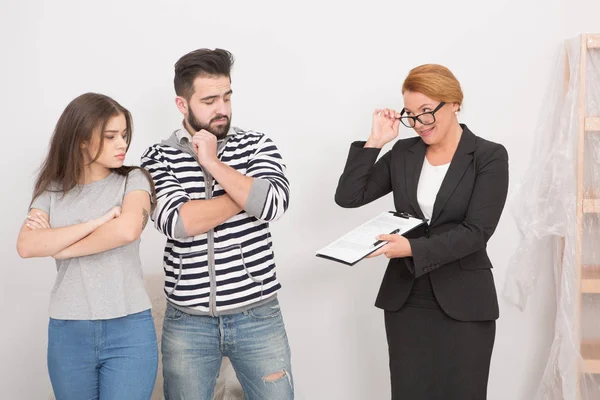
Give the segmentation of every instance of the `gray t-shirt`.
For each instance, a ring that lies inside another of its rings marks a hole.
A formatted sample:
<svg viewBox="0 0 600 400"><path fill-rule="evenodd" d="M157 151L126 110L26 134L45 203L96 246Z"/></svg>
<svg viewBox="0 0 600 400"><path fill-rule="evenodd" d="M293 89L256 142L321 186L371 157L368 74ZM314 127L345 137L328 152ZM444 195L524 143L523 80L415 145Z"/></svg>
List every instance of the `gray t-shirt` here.
<svg viewBox="0 0 600 400"><path fill-rule="evenodd" d="M56 319L87 320L109 319L116 318L146 310L152 306L145 290L139 252L140 239L124 246L96 254L64 260L56 260L57 270L57 278L51 293L49 313L50 317ZM135 169L126 177L112 172L107 178L84 185L77 186L64 195L60 192L45 191L33 201L31 208L40 209L48 214L51 227L56 228L85 222L102 216L115 206L121 206L124 196L131 191L141 190L151 193L151 187L145 175L139 169Z"/></svg>

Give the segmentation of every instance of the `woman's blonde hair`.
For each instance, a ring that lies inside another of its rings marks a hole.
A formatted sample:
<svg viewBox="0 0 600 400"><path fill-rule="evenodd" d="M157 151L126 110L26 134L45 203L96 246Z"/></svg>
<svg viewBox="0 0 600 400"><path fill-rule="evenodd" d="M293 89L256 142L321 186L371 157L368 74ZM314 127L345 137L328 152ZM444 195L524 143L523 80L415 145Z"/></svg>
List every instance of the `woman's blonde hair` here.
<svg viewBox="0 0 600 400"><path fill-rule="evenodd" d="M458 103L459 111L463 101L463 93L459 82L449 69L441 65L435 64L424 64L411 70L405 80L402 87L402 94L406 91L419 92L434 100L447 103Z"/></svg>

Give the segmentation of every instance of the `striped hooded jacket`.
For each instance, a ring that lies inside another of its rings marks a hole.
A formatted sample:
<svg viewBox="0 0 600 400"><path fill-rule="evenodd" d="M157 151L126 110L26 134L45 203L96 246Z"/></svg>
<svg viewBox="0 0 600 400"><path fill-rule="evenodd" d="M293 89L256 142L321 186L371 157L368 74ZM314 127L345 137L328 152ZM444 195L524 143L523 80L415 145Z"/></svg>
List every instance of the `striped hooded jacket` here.
<svg viewBox="0 0 600 400"><path fill-rule="evenodd" d="M281 218L289 206L289 183L285 175L286 167L276 145L264 134L231 127L226 138L218 142L217 154L220 160L243 174L254 178L245 209L232 218L204 234L188 237L179 214L180 208L186 201L212 199L226 194L223 189L200 165L191 143L191 137L185 129L176 130L170 138L147 149L142 156L141 164L152 176L157 192L156 206L152 216L155 227L167 237L163 260L165 275L164 291L169 302L175 307L187 313L198 315L221 315L238 313L271 300L281 287L276 277L274 256L268 222Z"/></svg>

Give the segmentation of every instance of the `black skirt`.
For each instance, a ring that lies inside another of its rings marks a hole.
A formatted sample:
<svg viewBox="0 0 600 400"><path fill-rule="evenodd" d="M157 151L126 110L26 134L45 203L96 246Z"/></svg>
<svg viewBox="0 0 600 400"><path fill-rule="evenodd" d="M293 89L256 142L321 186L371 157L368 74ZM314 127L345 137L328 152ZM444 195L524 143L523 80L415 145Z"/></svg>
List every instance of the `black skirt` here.
<svg viewBox="0 0 600 400"><path fill-rule="evenodd" d="M397 312L385 311L385 322L389 351L392 394L392 400L486 400L490 362L495 336L495 321L473 322L464 322L455 320L447 316L436 301L428 273L416 280L407 303Z"/></svg>

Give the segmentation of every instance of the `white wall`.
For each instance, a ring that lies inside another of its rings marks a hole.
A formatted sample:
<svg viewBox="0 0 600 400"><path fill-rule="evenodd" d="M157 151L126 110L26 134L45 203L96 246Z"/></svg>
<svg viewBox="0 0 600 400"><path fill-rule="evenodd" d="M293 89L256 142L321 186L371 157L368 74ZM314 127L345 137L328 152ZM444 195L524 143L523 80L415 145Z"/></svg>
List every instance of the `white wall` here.
<svg viewBox="0 0 600 400"><path fill-rule="evenodd" d="M2 238L2 297L4 318L0 332L0 398L43 399L51 392L45 361L48 298L55 274L52 260L19 260L15 250L16 235L27 209L35 171L45 154L53 126L69 100L86 91L98 91L112 96L132 111L135 123L134 141L126 162L137 164L142 150L177 128L181 119L173 103L173 64L184 52L201 47L229 48L237 58L233 76L235 125L265 132L275 140L287 161L292 188L291 208L284 218L272 225L280 280L284 287L280 296L293 354L293 365L299 399L354 400L389 398L387 354L382 312L372 306L386 264L384 259L368 260L351 269L313 257L315 250L373 214L393 206L389 196L359 210L343 210L333 203L333 193L351 141L368 137L372 108L403 106L399 87L410 68L426 62L444 63L458 76L466 95L462 118L476 134L502 143L509 149L512 184L520 180L535 142L533 134L555 58L564 39L585 31L600 31L597 0L579 0L572 4L595 7L595 14L565 9L566 0L498 0L493 3L475 0L413 2L370 1L357 8L348 2L230 2L166 1L142 2L107 0L102 2L1 0L0 39L2 45L0 110L4 144L0 149L4 183ZM532 399L544 367L553 332L554 312L553 281L548 268L524 313L502 301L489 387L490 400ZM505 267L517 243L517 231L507 209L488 247L500 293L505 279ZM160 273L162 237L151 227L143 235L142 254L146 273ZM403 129L402 138L412 134Z"/></svg>

